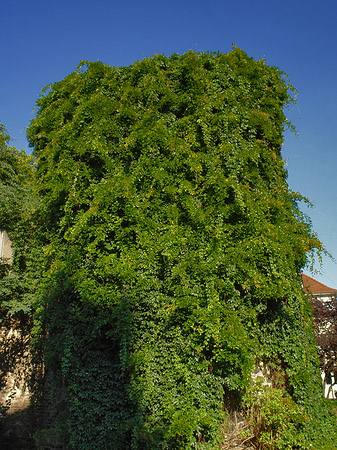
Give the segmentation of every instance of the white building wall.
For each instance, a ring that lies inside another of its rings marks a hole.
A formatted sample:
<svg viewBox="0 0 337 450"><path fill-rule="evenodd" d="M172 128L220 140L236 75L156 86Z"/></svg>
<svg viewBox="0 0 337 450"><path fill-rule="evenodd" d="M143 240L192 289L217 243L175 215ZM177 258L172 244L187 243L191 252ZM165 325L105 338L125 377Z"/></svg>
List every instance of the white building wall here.
<svg viewBox="0 0 337 450"><path fill-rule="evenodd" d="M6 231L0 231L0 261L3 261L8 263L11 264L13 259L13 251L12 247L11 242Z"/></svg>
<svg viewBox="0 0 337 450"><path fill-rule="evenodd" d="M324 397L328 399L337 399L337 379L335 379L333 374L331 374L331 380L326 380L326 375L322 372L321 374L324 392Z"/></svg>

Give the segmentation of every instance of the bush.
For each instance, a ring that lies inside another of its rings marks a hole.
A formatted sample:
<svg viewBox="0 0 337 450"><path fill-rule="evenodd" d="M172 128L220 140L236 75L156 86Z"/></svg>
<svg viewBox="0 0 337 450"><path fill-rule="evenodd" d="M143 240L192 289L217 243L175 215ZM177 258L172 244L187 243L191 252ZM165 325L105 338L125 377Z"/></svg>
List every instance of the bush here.
<svg viewBox="0 0 337 450"><path fill-rule="evenodd" d="M312 443L307 440L303 431L305 423L310 420L303 408L297 405L284 389L275 388L259 385L254 385L254 387L247 392L244 403L247 419L254 437L256 448L263 450L274 450L313 449Z"/></svg>

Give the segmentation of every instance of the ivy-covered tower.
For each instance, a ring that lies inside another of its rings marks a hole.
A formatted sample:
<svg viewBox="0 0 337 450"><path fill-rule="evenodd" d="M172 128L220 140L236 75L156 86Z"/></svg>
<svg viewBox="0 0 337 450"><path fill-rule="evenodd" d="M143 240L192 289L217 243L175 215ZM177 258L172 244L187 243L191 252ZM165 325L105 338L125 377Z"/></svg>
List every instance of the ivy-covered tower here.
<svg viewBox="0 0 337 450"><path fill-rule="evenodd" d="M319 378L310 307L301 287L299 272L306 263L308 254L322 247L296 203L302 198L289 189L281 151L284 127L289 125L282 109L293 99L294 90L280 70L250 58L238 48L227 54L189 53L168 57L157 55L121 68L86 61L62 81L46 88L38 102L38 112L29 129L29 138L37 159L37 185L41 197L40 232L44 242L45 264L40 300L46 339L47 363L64 383L67 408L59 417L59 428L70 449L218 449L225 408L234 399L239 404L251 382L251 374L258 359L273 369L277 386L290 394L312 416L314 409L321 411ZM319 424L310 420L299 431L310 441L320 437Z"/></svg>

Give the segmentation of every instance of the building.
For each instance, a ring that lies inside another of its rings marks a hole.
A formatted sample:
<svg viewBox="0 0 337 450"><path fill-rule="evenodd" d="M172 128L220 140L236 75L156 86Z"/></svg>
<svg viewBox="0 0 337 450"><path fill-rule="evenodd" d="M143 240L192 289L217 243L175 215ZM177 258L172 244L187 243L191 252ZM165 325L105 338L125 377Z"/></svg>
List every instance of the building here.
<svg viewBox="0 0 337 450"><path fill-rule="evenodd" d="M325 399L337 399L337 289L333 289L302 273L302 281L303 289L307 295L309 295L312 301L315 323L315 335L318 346L321 366L321 373Z"/></svg>

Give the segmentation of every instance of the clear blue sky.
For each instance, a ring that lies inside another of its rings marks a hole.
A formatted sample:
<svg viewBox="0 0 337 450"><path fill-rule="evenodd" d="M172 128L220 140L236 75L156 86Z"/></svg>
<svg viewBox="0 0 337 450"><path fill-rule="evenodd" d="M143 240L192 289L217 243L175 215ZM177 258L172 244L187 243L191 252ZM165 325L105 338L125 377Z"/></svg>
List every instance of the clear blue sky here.
<svg viewBox="0 0 337 450"><path fill-rule="evenodd" d="M306 211L312 219L314 228L330 253L337 259L336 209L337 125L337 0L306 1L226 0L117 1L111 0L60 0L56 2L37 0L2 0L0 36L1 47L0 94L0 122L6 125L16 147L28 149L25 128L34 116L33 108L40 91L45 85L60 80L75 69L80 60L102 61L115 66L129 65L144 57L159 53L169 55L175 52L183 53L189 50L229 52L233 43L255 59L266 58L267 64L277 66L287 73L299 94L298 103L286 114L297 129L299 138L287 133L282 154L287 161L290 187L307 197L314 203L314 208ZM337 288L337 264L325 258L322 273L314 277L328 286Z"/></svg>

